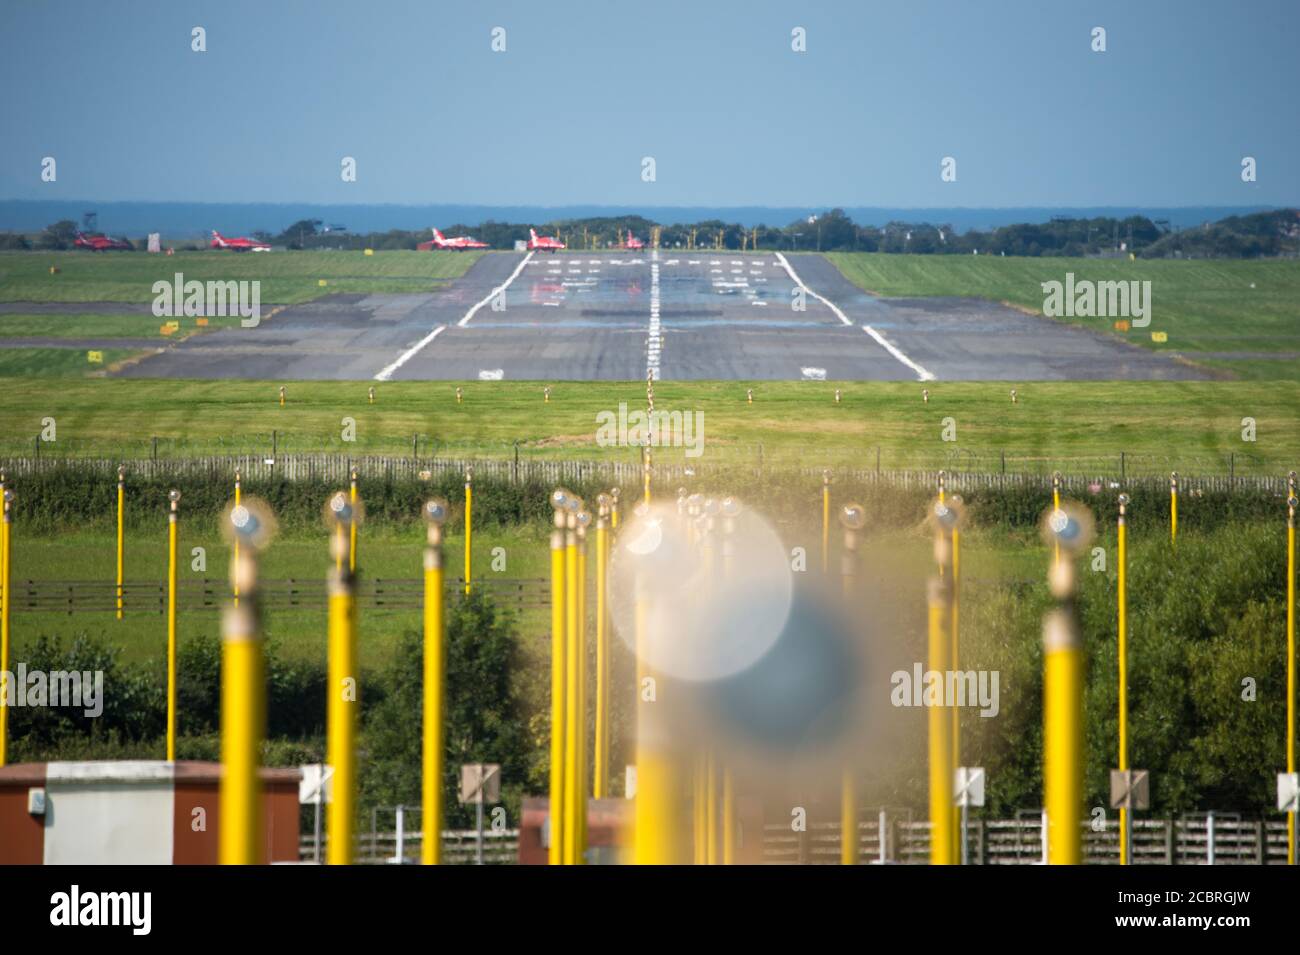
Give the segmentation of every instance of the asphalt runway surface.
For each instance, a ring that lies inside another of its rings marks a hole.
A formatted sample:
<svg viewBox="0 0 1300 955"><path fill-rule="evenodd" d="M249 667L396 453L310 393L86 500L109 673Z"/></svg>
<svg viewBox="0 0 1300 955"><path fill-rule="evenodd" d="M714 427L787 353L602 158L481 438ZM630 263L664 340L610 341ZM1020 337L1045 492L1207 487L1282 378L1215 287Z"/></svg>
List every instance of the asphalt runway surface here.
<svg viewBox="0 0 1300 955"><path fill-rule="evenodd" d="M339 295L284 309L255 329L227 329L176 342L120 371L121 376L154 378L453 380L740 380L1072 380L1191 379L1209 377L1198 368L1087 329L1074 328L977 298L883 299L860 291L821 255L649 250L642 252L493 253L481 257L463 277L432 293Z"/></svg>

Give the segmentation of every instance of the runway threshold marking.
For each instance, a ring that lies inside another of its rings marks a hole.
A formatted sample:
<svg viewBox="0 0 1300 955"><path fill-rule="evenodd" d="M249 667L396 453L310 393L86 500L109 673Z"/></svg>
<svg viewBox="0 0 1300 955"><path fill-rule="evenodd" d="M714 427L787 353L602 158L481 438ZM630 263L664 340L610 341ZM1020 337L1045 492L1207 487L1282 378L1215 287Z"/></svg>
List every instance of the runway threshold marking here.
<svg viewBox="0 0 1300 955"><path fill-rule="evenodd" d="M390 380L392 374L422 350L446 329L447 325L440 325L402 354L393 362L382 369L374 376L374 380L385 381ZM458 323L458 327L464 327L479 309L491 301L498 293L502 293L526 267L535 255L530 250L507 279L474 305Z"/></svg>
<svg viewBox="0 0 1300 955"><path fill-rule="evenodd" d="M925 381L935 380L934 374L915 362L871 326L865 323L860 328L893 357L910 369L917 375L918 380ZM782 253L777 252L776 261L784 268L796 285L831 309L844 325L850 326L854 324L838 306L804 284Z"/></svg>

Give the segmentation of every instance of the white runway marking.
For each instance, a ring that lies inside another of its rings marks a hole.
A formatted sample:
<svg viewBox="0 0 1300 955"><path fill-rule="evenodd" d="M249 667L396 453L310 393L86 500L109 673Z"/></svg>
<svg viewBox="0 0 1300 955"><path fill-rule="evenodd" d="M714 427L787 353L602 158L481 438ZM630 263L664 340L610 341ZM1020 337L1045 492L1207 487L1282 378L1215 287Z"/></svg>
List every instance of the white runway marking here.
<svg viewBox="0 0 1300 955"><path fill-rule="evenodd" d="M534 252L530 251L506 280L473 306L458 323L458 327L465 327L481 307L487 304L499 293L503 293L518 276L534 255Z"/></svg>
<svg viewBox="0 0 1300 955"><path fill-rule="evenodd" d="M660 315L660 295L658 249L652 251L650 299L650 318L647 336L649 340L647 346L647 380L658 381L660 376L660 334L661 330Z"/></svg>
<svg viewBox="0 0 1300 955"><path fill-rule="evenodd" d="M499 381L503 379L504 373L502 369L496 369L486 370L479 370L478 376L479 380L486 381Z"/></svg>
<svg viewBox="0 0 1300 955"><path fill-rule="evenodd" d="M801 373L804 379L809 380L826 380L826 371L824 368L810 367L801 367Z"/></svg>
<svg viewBox="0 0 1300 955"><path fill-rule="evenodd" d="M872 327L864 323L861 328L897 360L912 370L921 381L935 380L935 375L915 362ZM782 253L776 253L776 260L786 271L796 285L831 309L844 325L854 324L835 304L806 286L794 271Z"/></svg>
<svg viewBox="0 0 1300 955"><path fill-rule="evenodd" d="M374 376L374 380L385 381L390 380L392 374L446 329L446 325L440 325L404 353L395 361L384 368Z"/></svg>

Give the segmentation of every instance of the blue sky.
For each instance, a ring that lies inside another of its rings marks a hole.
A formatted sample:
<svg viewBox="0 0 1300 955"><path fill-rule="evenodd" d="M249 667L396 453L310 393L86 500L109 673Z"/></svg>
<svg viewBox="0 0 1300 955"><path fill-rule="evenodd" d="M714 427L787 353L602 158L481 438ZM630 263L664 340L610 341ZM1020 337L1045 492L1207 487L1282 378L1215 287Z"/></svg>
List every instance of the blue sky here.
<svg viewBox="0 0 1300 955"><path fill-rule="evenodd" d="M916 2L770 2L766 0L479 2L172 0L2 0L0 18L0 198L284 202L860 206L1195 205L1300 204L1300 4L1293 2ZM1239 163L1246 154L1258 160L1258 183L1242 183ZM43 156L57 158L58 182L39 181ZM957 182L940 182L940 160L957 158ZM207 53L189 49L194 25L207 29ZM1090 30L1107 30L1107 53L1091 52ZM339 178L343 156L357 159L357 182ZM807 53L792 52L790 31L807 30ZM657 182L641 181L643 156L655 157ZM506 28L506 53L489 48L495 26Z"/></svg>

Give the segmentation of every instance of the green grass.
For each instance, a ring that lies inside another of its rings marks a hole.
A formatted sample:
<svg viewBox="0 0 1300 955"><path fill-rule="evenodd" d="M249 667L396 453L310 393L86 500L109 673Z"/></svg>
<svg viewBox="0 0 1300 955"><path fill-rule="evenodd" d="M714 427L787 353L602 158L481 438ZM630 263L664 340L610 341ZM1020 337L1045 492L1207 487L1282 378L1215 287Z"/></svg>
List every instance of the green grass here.
<svg viewBox="0 0 1300 955"><path fill-rule="evenodd" d="M87 350L62 348L0 348L0 377L16 376L64 379L82 377L99 373L113 364L143 353L139 351L127 349L101 349L102 363L90 363ZM23 387L31 388L37 383L28 380ZM58 388L64 387L62 381Z"/></svg>
<svg viewBox="0 0 1300 955"><path fill-rule="evenodd" d="M128 531L125 550L126 584L151 587L148 609L129 610L121 622L111 612L48 613L16 609L12 617L15 636L26 640L39 634L70 638L80 632L106 636L130 660L158 659L166 645L166 617L158 611L157 588L167 579L166 526L154 535ZM16 589L26 581L115 580L115 539L113 531L67 530L50 536L13 535L13 572ZM544 577L550 573L547 527L476 528L472 573L476 579ZM359 571L365 578L419 578L422 572L423 527L362 531L358 545ZM299 531L279 537L263 556L259 569L262 579L304 579L323 582L331 564L326 536ZM182 521L178 548L180 581L212 580L222 594L228 577L229 548L216 534L215 527ZM324 657L326 610L323 600L317 608L266 610L265 632L289 658ZM361 628L365 666L386 664L403 631L420 629L422 612L418 609L363 609ZM178 614L178 630L182 641L190 635L219 633L220 608L186 610ZM448 535L445 545L448 578L463 574L463 536ZM533 608L520 615L521 632L537 637L549 626L549 612ZM203 547L206 554L206 571L192 570L192 548ZM493 571L493 549L505 547L505 571Z"/></svg>
<svg viewBox="0 0 1300 955"><path fill-rule="evenodd" d="M6 313L0 315L0 338L48 337L74 339L155 337L161 346L168 340L159 331L165 320L146 312L133 314L51 313L36 314ZM208 318L206 329L238 327L241 320L238 315ZM182 335L204 331L193 318L181 318L180 322Z"/></svg>
<svg viewBox="0 0 1300 955"><path fill-rule="evenodd" d="M879 447L881 466L1000 470L1005 452L1008 470L1116 471L1118 454L1125 452L1129 473L1175 469L1188 473L1226 473L1233 454L1237 474L1286 471L1300 463L1300 383L1219 382L1018 383L1019 402L1012 406L1004 383L929 383L930 401L923 404L918 383L863 382L857 383L793 382L661 383L656 387L656 409L703 412L703 456L687 460L681 448L658 449L655 462L744 465L765 464L874 467ZM113 379L43 385L22 379L0 379L6 412L0 419L0 454L28 454L44 417L56 418L57 442L43 445L42 456L142 457L151 454L157 436L159 456L268 452L274 430L281 453L306 452L410 454L413 434L420 435L420 455L510 457L518 440L520 458L638 461L638 448L596 446L597 413L645 406L641 383L552 383L550 404L542 403L542 384L523 382L464 382L462 404L455 403L456 382L401 382L376 384L377 402L367 403L368 382L288 382L286 408L278 407L278 383L163 381ZM341 441L341 421L346 416L356 420L356 442ZM1242 419L1255 418L1257 441L1242 441ZM944 418L955 421L957 442L942 441ZM753 387L755 404L746 404L746 389Z"/></svg>
<svg viewBox="0 0 1300 955"><path fill-rule="evenodd" d="M153 283L160 280L171 282L178 271L188 280L260 280L262 303L296 304L334 293L421 292L462 275L482 253L389 251L367 256L362 252L281 252L240 254L216 251L178 252L173 257L143 253L98 254L86 252L24 252L0 254L0 302L148 302L154 300ZM51 275L51 266L60 270Z"/></svg>
<svg viewBox="0 0 1300 955"><path fill-rule="evenodd" d="M967 296L1007 302L1041 314L1044 298L1041 282L1065 280L1066 272L1072 272L1077 280L1151 280L1152 318L1150 327L1116 334L1155 350L1174 352L1247 379L1300 379L1300 359L1293 357L1274 360L1253 353L1300 353L1300 261L1192 260L1102 260L1098 259L833 253L828 256L851 282L883 296ZM1110 318L1065 320L1089 329L1113 331ZM1154 344L1149 333L1167 332L1168 343ZM1240 358L1210 356L1239 352Z"/></svg>

